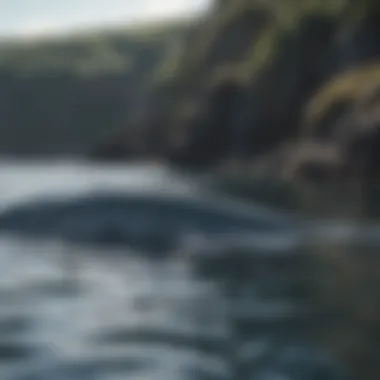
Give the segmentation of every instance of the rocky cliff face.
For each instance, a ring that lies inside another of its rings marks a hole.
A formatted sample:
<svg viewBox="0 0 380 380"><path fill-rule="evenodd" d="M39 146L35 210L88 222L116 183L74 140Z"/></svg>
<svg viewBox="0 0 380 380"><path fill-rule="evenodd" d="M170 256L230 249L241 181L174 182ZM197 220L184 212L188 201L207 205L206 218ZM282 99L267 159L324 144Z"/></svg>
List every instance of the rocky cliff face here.
<svg viewBox="0 0 380 380"><path fill-rule="evenodd" d="M170 79L155 88L158 100L162 89L172 88L167 94L168 103L159 115L141 128L147 136L160 130L160 144L157 153L177 165L202 168L222 166L231 160L238 164L250 162L252 169L259 162L261 168L269 161L267 172L280 173L323 172L318 162L330 170L337 162L329 164L316 158L324 155L322 145L319 154L317 144L327 141L338 151L342 151L342 158L348 166L357 165L354 145L359 138L356 133L364 117L354 117L353 113L365 112L354 106L361 96L362 91L355 91L358 72L367 77L361 85L369 84L376 85L376 70L380 49L376 41L379 34L380 9L376 2L355 0L337 1L310 0L301 2L286 0L270 2L256 0L220 1L194 33L194 37L184 48ZM290 144L294 147L289 150L289 159L282 159L279 168L270 157ZM306 140L312 139L313 154L297 153ZM325 131L343 129L336 138ZM345 92L345 84L338 84L344 80L352 87ZM319 170L306 170L308 166L319 167ZM376 123L373 116L371 120L374 129ZM359 159L365 163L373 158ZM350 95L355 101L346 101ZM145 112L151 113L148 105Z"/></svg>

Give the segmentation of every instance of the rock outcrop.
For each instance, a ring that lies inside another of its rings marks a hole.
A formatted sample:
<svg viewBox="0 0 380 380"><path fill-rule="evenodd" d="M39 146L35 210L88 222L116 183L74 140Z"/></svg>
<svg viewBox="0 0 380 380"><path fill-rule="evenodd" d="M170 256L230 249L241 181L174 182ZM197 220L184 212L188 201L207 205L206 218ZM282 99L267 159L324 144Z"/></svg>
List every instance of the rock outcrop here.
<svg viewBox="0 0 380 380"><path fill-rule="evenodd" d="M294 148L301 153L290 152L289 164L284 156L277 171L281 173L283 168L308 166L311 170L296 170L297 174L313 171L311 165L329 167L327 156L319 160L316 152L318 143L332 145L337 144L335 148L350 167L357 160L355 142L365 138L354 133L355 127L347 125L362 123L358 120L360 91L356 91L357 85L364 88L361 78L368 84L376 80L380 50L375 42L379 31L380 9L377 3L369 0L325 1L321 0L266 2L255 0L220 1L189 38L176 65L172 66L171 76L155 84L155 99L159 100L162 87L168 103L163 111L137 132L145 136L160 135L158 154L176 166L206 169L218 167L231 160L243 164L256 162L262 164L264 158L280 150L283 157L283 146L289 144L302 145L305 138L313 144L313 153L308 154L304 148ZM151 113L152 106L147 104L146 113ZM336 164L336 156L331 162L331 170ZM321 157L326 147L320 146ZM331 132L340 129L339 136ZM172 89L167 95L168 84Z"/></svg>
<svg viewBox="0 0 380 380"><path fill-rule="evenodd" d="M302 132L297 143L302 146L307 141L312 141L318 146L324 161L330 163L324 168L335 176L352 177L372 180L377 178L379 174L380 133L379 129L380 117L379 107L380 79L380 65L376 63L369 65L362 65L358 68L349 70L341 75L337 75L317 92L310 102L306 110L302 125ZM316 164L318 159L313 155L312 150L307 150L303 157L298 157L296 166L302 166L312 161ZM328 159L329 155L321 152L328 146L336 151L335 159Z"/></svg>

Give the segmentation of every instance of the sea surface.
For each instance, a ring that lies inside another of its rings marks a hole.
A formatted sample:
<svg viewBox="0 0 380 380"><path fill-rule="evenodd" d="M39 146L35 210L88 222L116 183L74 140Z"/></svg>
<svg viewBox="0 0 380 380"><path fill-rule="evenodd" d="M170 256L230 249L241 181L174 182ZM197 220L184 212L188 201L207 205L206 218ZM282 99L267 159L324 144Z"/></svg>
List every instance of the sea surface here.
<svg viewBox="0 0 380 380"><path fill-rule="evenodd" d="M62 239L25 237L15 234L0 234L0 380L116 380L127 379L162 380L248 379L269 380L349 379L343 368L314 343L312 335L315 321L309 316L308 293L303 279L299 279L293 273L305 273L299 266L305 265L301 237L296 235L247 236L234 242L211 242L180 248L168 257L158 260L127 247L106 248L102 246L68 242ZM187 194L202 197L201 186L162 167L149 165L121 166L96 166L75 162L29 162L1 161L0 166L0 207L3 211L21 203L41 199L100 192L121 191L152 194ZM246 238L250 241L243 247L238 247Z"/></svg>

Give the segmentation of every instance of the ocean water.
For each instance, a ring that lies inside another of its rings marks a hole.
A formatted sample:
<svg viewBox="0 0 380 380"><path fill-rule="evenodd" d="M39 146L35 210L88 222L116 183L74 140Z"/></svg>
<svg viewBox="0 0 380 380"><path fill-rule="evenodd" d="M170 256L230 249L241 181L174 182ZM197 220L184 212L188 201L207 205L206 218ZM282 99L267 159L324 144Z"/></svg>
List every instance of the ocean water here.
<svg viewBox="0 0 380 380"><path fill-rule="evenodd" d="M310 313L307 272L309 263L305 261L303 237L296 234L245 234L230 241L198 241L175 249L168 256L158 259L125 246L112 247L74 242L47 236L37 238L9 233L0 235L0 380L110 380L129 379L176 380L243 379L276 380L349 379L344 368L316 345L313 335L316 321ZM95 191L163 195L189 194L194 198L203 196L202 187L163 168L146 165L105 167L73 162L1 162L0 167L0 206L3 212L19 204L39 199L90 194ZM102 212L94 215L101 225Z"/></svg>

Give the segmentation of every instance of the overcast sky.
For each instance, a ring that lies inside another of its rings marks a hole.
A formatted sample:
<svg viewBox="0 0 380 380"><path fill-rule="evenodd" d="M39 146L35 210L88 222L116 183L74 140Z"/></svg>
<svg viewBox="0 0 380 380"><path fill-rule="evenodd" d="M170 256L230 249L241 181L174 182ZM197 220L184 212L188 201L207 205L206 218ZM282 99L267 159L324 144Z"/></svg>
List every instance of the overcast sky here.
<svg viewBox="0 0 380 380"><path fill-rule="evenodd" d="M24 36L57 33L69 31L74 29L98 26L107 26L111 24L130 24L134 22L171 17L205 11L213 0L0 0L0 36L11 36L20 35Z"/></svg>

